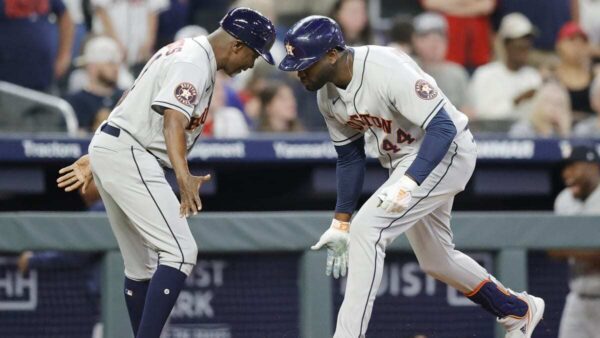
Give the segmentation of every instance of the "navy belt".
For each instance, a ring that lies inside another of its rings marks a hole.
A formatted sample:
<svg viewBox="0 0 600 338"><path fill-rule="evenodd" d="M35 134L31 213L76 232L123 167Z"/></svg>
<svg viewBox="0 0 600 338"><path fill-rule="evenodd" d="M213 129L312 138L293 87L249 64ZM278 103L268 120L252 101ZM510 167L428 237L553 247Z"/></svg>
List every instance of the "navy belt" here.
<svg viewBox="0 0 600 338"><path fill-rule="evenodd" d="M120 134L121 130L118 128L110 125L110 124L107 123L103 125L100 130L105 133L118 138Z"/></svg>

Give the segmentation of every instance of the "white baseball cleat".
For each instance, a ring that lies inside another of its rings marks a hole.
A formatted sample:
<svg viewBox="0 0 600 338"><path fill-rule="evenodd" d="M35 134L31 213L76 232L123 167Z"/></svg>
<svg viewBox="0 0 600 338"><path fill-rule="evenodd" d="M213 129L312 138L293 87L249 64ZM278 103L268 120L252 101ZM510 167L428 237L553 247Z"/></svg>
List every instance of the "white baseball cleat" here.
<svg viewBox="0 0 600 338"><path fill-rule="evenodd" d="M525 292L521 293L513 293L518 297L526 302L529 308L526 314L523 318L516 318L508 316L501 319L496 320L505 327L507 331L505 338L531 338L535 328L540 321L542 319L545 307L544 299L530 295Z"/></svg>

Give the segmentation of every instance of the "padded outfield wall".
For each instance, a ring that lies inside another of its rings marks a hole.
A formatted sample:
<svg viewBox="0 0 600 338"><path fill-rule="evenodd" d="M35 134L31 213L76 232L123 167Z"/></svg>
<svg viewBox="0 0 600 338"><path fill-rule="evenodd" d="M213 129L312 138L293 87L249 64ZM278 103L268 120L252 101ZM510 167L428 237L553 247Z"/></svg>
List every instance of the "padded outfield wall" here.
<svg viewBox="0 0 600 338"><path fill-rule="evenodd" d="M325 253L307 251L330 221L331 214L321 212L203 213L189 221L200 250L198 263L179 299L165 333L165 337L295 337L318 338L331 336L337 310L343 297L344 281L333 281L324 275ZM96 322L104 322L104 337L131 337L122 294L122 261L105 215L90 213L6 213L0 216L0 337L89 337ZM549 258L546 251L550 249L573 248L600 248L600 217L560 217L547 213L456 213L453 218L456 247L469 253L510 287L517 290L526 288L547 300L545 320L536 332L536 337L554 338L567 291L568 274L565 262ZM372 337L404 337L424 332L429 337L462 338L467 333L476 337L499 337L493 318L474 306L459 293L422 273L404 237L395 241L388 251L382 284L377 298L369 332ZM37 267L24 276L16 271L17 254L25 250L58 251L64 256L78 259L47 269Z"/></svg>

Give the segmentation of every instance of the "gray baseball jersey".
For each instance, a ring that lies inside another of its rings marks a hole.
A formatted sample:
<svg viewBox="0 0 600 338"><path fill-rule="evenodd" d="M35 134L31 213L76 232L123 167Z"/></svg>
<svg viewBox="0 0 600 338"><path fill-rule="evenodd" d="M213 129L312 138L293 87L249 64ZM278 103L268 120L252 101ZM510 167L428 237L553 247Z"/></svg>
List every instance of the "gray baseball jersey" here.
<svg viewBox="0 0 600 338"><path fill-rule="evenodd" d="M318 106L324 117L334 146L348 144L363 134L368 133L378 149L378 156L382 166L389 169L397 167L402 160L417 153L422 141L425 128L441 108L445 109L459 131L463 130L467 124L468 118L455 108L438 88L434 79L422 71L416 63L407 55L393 48L373 46L354 48L353 78L345 90L329 83L317 92Z"/></svg>
<svg viewBox="0 0 600 338"><path fill-rule="evenodd" d="M339 313L334 338L362 337L366 332L376 294L381 280L386 246L402 233L406 234L423 270L463 292L470 292L489 276L488 272L471 258L453 248L450 215L454 196L464 189L475 167L476 147L471 133L466 128L468 118L454 107L437 86L435 80L423 72L410 57L391 48L372 46L354 48L353 77L345 91L329 83L318 91L318 102L334 145L345 145L364 134L371 135L365 140L377 149L382 166L390 169L390 177L367 201L354 216L350 230L349 265L345 297ZM378 195L382 188L397 183L415 158L425 134L424 130L442 107L447 111L458 132L447 153L439 164L413 193L413 199L409 207L400 213L389 214L378 207L380 201Z"/></svg>
<svg viewBox="0 0 600 338"><path fill-rule="evenodd" d="M162 114L165 108L173 109L182 113L190 122L186 132L186 139L189 150L201 132L208 113L208 108L212 96L217 67L213 51L205 36L176 41L158 51L146 65L123 101L113 110L108 119L110 123L128 131L143 147L147 149L159 159L163 165L170 166L163 133L163 119Z"/></svg>
<svg viewBox="0 0 600 338"><path fill-rule="evenodd" d="M162 166L170 166L163 130L164 109L174 109L190 120L185 132L188 151L200 133L208 112L216 73L216 61L212 49L205 36L178 41L159 50L146 65L132 87L110 115L107 122L97 131L90 144L89 151L94 179L107 210L109 220L124 259L126 276L133 280L146 280L151 278L158 263L178 269L188 275L196 262L197 248L185 218L179 215L179 202L165 178Z"/></svg>

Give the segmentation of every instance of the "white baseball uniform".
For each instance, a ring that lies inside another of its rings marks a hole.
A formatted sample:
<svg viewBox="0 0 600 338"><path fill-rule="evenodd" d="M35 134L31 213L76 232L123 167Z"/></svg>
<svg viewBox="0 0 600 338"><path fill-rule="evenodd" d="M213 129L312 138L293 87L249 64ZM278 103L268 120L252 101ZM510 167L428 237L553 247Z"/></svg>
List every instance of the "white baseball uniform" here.
<svg viewBox="0 0 600 338"><path fill-rule="evenodd" d="M109 116L108 121L97 131L90 144L89 151L94 179L107 210L110 222L124 259L126 277L135 280L146 280L151 278L158 263L173 267L189 275L196 261L197 248L186 219L179 216L179 202L165 178L163 167L170 167L163 131L163 113L166 108L178 111L190 121L185 133L188 152L200 134L207 115L213 90L217 67L213 51L206 37L197 37L178 41L159 50L146 65L130 90Z"/></svg>
<svg viewBox="0 0 600 338"><path fill-rule="evenodd" d="M571 270L570 291L564 308L559 330L558 338L596 338L600 336L600 272L595 264L575 259L570 259ZM569 188L564 189L557 197L555 203L555 213L562 215L600 215L600 184L585 201L575 198Z"/></svg>
<svg viewBox="0 0 600 338"><path fill-rule="evenodd" d="M390 170L390 177L368 200L355 215L350 231L349 266L345 297L338 316L335 338L362 337L366 332L376 294L381 280L386 246L402 233L406 234L423 270L433 276L463 292L468 293L490 276L488 272L472 259L454 248L450 224L451 212L454 196L464 189L475 167L476 155L476 146L470 131L466 128L468 120L466 116L455 108L438 88L434 79L422 71L410 57L391 48L374 46L354 47L353 77L346 89L340 89L329 83L318 91L318 104L327 124L331 138L336 146L345 145L366 134L367 146L376 147L381 164ZM423 182L412 192L413 198L409 207L400 213L390 214L379 208L380 200L378 196L381 189L397 182L415 159L424 136L424 130L443 106L457 129L457 134L444 158Z"/></svg>

